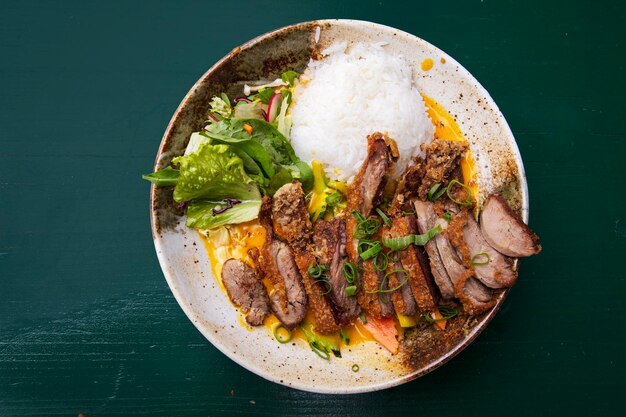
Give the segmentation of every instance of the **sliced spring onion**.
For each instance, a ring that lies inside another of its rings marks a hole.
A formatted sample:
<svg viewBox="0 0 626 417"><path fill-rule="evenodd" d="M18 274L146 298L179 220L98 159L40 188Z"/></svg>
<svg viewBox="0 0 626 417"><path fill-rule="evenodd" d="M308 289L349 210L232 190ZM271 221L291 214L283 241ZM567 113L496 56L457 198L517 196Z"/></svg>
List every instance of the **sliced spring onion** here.
<svg viewBox="0 0 626 417"><path fill-rule="evenodd" d="M379 215L384 223L387 227L391 227L392 226L392 222L388 216L379 208L376 208L376 211Z"/></svg>
<svg viewBox="0 0 626 417"><path fill-rule="evenodd" d="M358 364L353 364L351 368L353 372L357 373L358 372L360 368Z"/></svg>
<svg viewBox="0 0 626 417"><path fill-rule="evenodd" d="M382 249L382 247L380 243L376 242L370 246L367 250L360 252L359 256L360 255L361 259L366 260L371 258L377 255ZM359 244L359 249L361 246L361 241Z"/></svg>
<svg viewBox="0 0 626 417"><path fill-rule="evenodd" d="M292 332L285 328L282 324L279 323L273 327L273 334L275 338L279 343L283 344L289 342L292 338Z"/></svg>
<svg viewBox="0 0 626 417"><path fill-rule="evenodd" d="M340 331L339 335L341 340L345 345L349 345L350 343L350 338L346 331L342 328Z"/></svg>
<svg viewBox="0 0 626 417"><path fill-rule="evenodd" d="M388 265L388 256L385 252L381 251L374 258L372 262L373 265L376 272L380 272L386 270Z"/></svg>
<svg viewBox="0 0 626 417"><path fill-rule="evenodd" d="M408 281L408 271L404 269L395 269L385 274L385 275L381 283L379 289L372 291L365 291L370 294L375 293L390 293L395 291L399 289L405 285ZM387 289L383 289L383 288L388 276L396 273L402 273L405 275L405 279L399 284L395 288Z"/></svg>
<svg viewBox="0 0 626 417"><path fill-rule="evenodd" d="M462 183L455 179L453 179L446 188L446 194L451 200L457 204L468 207L472 205L472 197L470 188L466 185ZM460 186L465 189L468 195L467 199L464 201L457 200L451 196L450 191L456 185Z"/></svg>
<svg viewBox="0 0 626 417"><path fill-rule="evenodd" d="M319 278L323 276L329 269L328 266L321 264L317 264L316 262L312 262L307 271L308 275L314 278Z"/></svg>
<svg viewBox="0 0 626 417"><path fill-rule="evenodd" d="M350 297L355 295L356 293L357 287L354 285L350 285L352 286L347 286L345 290L346 294L346 295Z"/></svg>
<svg viewBox="0 0 626 417"><path fill-rule="evenodd" d="M337 191L326 197L326 203L327 207L335 207L339 205L340 203L344 201L344 195Z"/></svg>
<svg viewBox="0 0 626 417"><path fill-rule="evenodd" d="M420 246L424 246L428 241L441 232L442 228L438 225L433 228L429 230L424 234L418 235L414 235L414 234L401 237L393 238L389 238L383 239L383 244L385 246L393 251L397 251L406 249L409 245L414 244Z"/></svg>
<svg viewBox="0 0 626 417"><path fill-rule="evenodd" d="M400 213L404 216L409 216L414 215L417 213L414 211L403 211Z"/></svg>
<svg viewBox="0 0 626 417"><path fill-rule="evenodd" d="M448 187L441 187L442 185L441 183L437 183L431 187L427 194L428 200L433 201L437 200L438 199L446 192L447 188Z"/></svg>
<svg viewBox="0 0 626 417"><path fill-rule="evenodd" d="M310 343L310 345L313 352L319 356L321 358L325 360L329 360L330 358L330 354L326 351L319 348L316 342Z"/></svg>
<svg viewBox="0 0 626 417"><path fill-rule="evenodd" d="M358 222L361 222L366 220L357 210L353 210L352 213L352 215L356 218Z"/></svg>
<svg viewBox="0 0 626 417"><path fill-rule="evenodd" d="M355 281L358 275L357 269L354 263L350 262L345 262L343 268L343 270L344 276L347 282L351 284Z"/></svg>
<svg viewBox="0 0 626 417"><path fill-rule="evenodd" d="M452 214L450 212L446 212L443 217L447 222L450 222L452 218Z"/></svg>
<svg viewBox="0 0 626 417"><path fill-rule="evenodd" d="M324 276L320 279L318 279L313 282L318 283L323 283L326 287L326 291L320 293L321 295L325 295L330 293L332 290L332 285L327 276Z"/></svg>
<svg viewBox="0 0 626 417"><path fill-rule="evenodd" d="M472 265L478 265L476 266L486 265L490 262L490 258L489 254L485 252L481 252L473 256L470 261Z"/></svg>

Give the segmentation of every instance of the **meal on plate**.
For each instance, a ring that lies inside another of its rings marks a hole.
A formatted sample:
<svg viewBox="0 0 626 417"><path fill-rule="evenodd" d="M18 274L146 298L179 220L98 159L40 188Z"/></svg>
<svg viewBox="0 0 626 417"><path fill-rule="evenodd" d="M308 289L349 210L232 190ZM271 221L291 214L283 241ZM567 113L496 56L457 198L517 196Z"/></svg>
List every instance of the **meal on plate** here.
<svg viewBox="0 0 626 417"><path fill-rule="evenodd" d="M171 167L143 176L158 186L174 186L173 200L186 208L186 223L204 237L216 279L245 319L245 326L266 326L281 344L296 338L305 340L314 352L327 360L332 355L340 357L342 346L373 340L397 354L405 329L430 326L444 332L449 321L486 312L495 305L499 293L513 286L517 279L517 258L539 253L538 237L527 227L502 194L483 196L478 188L473 155L454 118L432 98L420 94L410 67L403 57L388 53L383 44L335 43L310 62L302 74L289 69L278 80L246 83L240 97L216 96L208 103L205 129L192 134L184 155L174 158Z"/></svg>

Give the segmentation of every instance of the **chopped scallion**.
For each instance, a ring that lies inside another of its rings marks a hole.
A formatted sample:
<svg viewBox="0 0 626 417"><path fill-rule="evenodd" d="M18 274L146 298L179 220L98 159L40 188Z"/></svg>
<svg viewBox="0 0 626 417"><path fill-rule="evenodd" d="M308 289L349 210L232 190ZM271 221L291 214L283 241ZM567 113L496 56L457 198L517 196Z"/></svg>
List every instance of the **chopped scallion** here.
<svg viewBox="0 0 626 417"><path fill-rule="evenodd" d="M429 230L425 233L420 235L414 235L414 234L401 237L383 239L383 244L387 247L393 251L403 250L407 248L409 245L414 244L420 246L424 246L428 241L441 232L442 228L438 225L433 228Z"/></svg>
<svg viewBox="0 0 626 417"><path fill-rule="evenodd" d="M366 260L371 258L377 255L382 249L382 247L380 243L376 242L370 246L367 250L361 252L360 255L361 259ZM361 245L359 243L359 249Z"/></svg>
<svg viewBox="0 0 626 417"><path fill-rule="evenodd" d="M350 285L352 286L347 286L345 290L346 294L346 295L350 297L355 295L357 290L357 287L354 285Z"/></svg>
<svg viewBox="0 0 626 417"><path fill-rule="evenodd" d="M485 252L481 252L473 256L470 261L472 265L483 266L481 265L486 265L490 262L490 258L489 254Z"/></svg>
<svg viewBox="0 0 626 417"><path fill-rule="evenodd" d="M466 185L462 183L455 179L453 179L446 188L446 194L451 200L457 204L468 207L472 205L472 197L470 188ZM466 190L468 196L466 200L464 201L457 200L450 194L451 190L456 184Z"/></svg>
<svg viewBox="0 0 626 417"><path fill-rule="evenodd" d="M290 341L292 337L292 332L285 328L282 324L279 323L273 327L273 334L275 338L278 342L282 344L286 343Z"/></svg>
<svg viewBox="0 0 626 417"><path fill-rule="evenodd" d="M379 208L376 208L376 210L379 215L384 223L387 227L391 227L392 226L392 222L390 218Z"/></svg>
<svg viewBox="0 0 626 417"><path fill-rule="evenodd" d="M354 263L350 262L346 262L343 267L343 271L344 275L345 278L348 283L353 283L356 279L358 275L357 269Z"/></svg>

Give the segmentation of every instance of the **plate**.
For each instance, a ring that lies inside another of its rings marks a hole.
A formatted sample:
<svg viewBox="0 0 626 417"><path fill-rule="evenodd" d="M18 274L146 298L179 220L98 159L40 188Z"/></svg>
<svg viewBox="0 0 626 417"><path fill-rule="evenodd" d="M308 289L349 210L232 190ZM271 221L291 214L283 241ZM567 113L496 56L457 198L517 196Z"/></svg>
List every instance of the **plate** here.
<svg viewBox="0 0 626 417"><path fill-rule="evenodd" d="M306 391L341 394L375 391L398 385L423 375L442 365L461 351L481 332L497 312L507 294L501 294L495 307L481 316L456 318L444 333L431 326L423 331L408 332L400 353L394 357L376 343L364 343L342 349L342 357L326 361L320 359L302 342L278 344L264 327L249 329L242 325L240 316L214 278L206 250L197 232L187 227L182 209L173 201L171 187L151 187L151 218L153 237L160 265L173 294L185 313L203 335L218 349L241 366L271 381ZM385 42L389 52L403 55L412 66L414 78L421 92L436 100L453 115L468 141L476 161L479 205L487 194L497 191L504 192L527 223L528 217L528 194L522 161L512 133L494 101L474 77L449 55L422 39L397 29L369 22L350 20L319 20L292 25L262 35L236 48L210 68L194 85L182 101L167 127L156 157L155 171L169 165L172 158L183 153L191 133L202 128L211 97L225 90L231 97L241 95L244 82L275 78L286 69L303 70L312 56L336 41L359 42ZM428 70L422 69L422 62L430 58L434 65ZM353 372L352 364L359 364L359 372Z"/></svg>

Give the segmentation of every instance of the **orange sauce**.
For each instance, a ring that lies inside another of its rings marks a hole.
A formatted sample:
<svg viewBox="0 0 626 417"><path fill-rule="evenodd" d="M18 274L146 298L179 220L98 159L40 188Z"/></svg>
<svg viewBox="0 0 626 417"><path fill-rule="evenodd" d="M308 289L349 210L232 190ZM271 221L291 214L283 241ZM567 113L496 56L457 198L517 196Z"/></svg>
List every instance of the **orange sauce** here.
<svg viewBox="0 0 626 417"><path fill-rule="evenodd" d="M208 253L214 277L224 292L226 292L221 280L222 265L227 260L231 258L239 259L251 265L255 265L248 253L249 249L256 248L260 251L265 241L266 234L258 219L245 223L229 226L220 231L221 235L212 237L199 232ZM438 103L428 96L422 95L430 118L435 126L435 138L467 142L454 118ZM350 340L350 345L352 345L375 340L358 318L353 324L344 327L344 331ZM461 166L465 183L469 186L474 196L477 190L475 162L470 152L467 152L461 160ZM270 314L264 321L264 326L272 338L274 327L281 323L274 314ZM291 341L298 340L309 343L301 329L296 327L291 334ZM315 322L314 316L310 308L302 324ZM267 278L262 280L270 295L274 290L273 285ZM345 346L338 334L329 336L340 346ZM426 62L427 70L431 69L433 64L430 58L421 63L423 69ZM250 330L250 328L240 314L238 321L242 326Z"/></svg>
<svg viewBox="0 0 626 417"><path fill-rule="evenodd" d="M428 71L433 68L434 64L434 63L433 59L429 58L427 58L422 61L421 66L422 70L427 71Z"/></svg>

